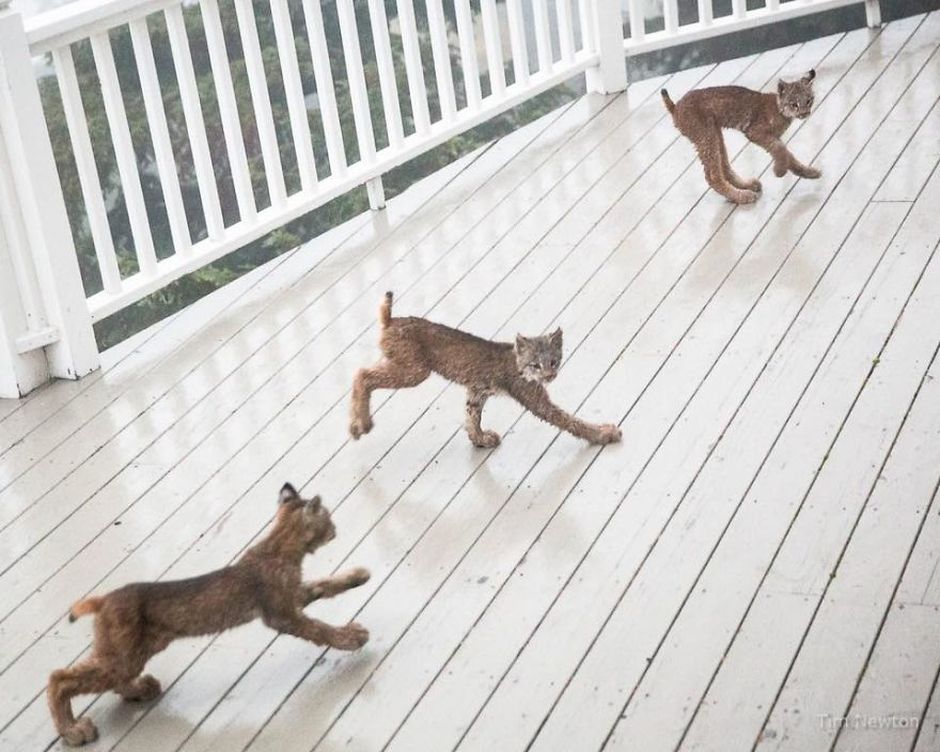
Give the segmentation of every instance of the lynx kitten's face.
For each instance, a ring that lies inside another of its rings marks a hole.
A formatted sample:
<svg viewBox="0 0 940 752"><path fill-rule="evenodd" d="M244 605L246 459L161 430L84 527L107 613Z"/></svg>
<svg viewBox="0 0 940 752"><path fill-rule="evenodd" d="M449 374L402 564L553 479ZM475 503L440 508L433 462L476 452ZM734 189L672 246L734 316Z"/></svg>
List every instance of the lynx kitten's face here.
<svg viewBox="0 0 940 752"><path fill-rule="evenodd" d="M812 84L815 74L815 70L810 70L804 77L794 82L779 81L777 94L778 108L784 116L794 119L805 119L810 113L814 99Z"/></svg>
<svg viewBox="0 0 940 752"><path fill-rule="evenodd" d="M556 329L552 334L531 338L517 335L515 346L515 353L518 370L521 376L528 381L545 382L551 382L557 375L562 360L562 334L561 329Z"/></svg>
<svg viewBox="0 0 940 752"><path fill-rule="evenodd" d="M289 484L285 484L280 495L281 514L288 514L293 516L295 528L302 537L306 550L311 553L324 544L335 538L336 529L331 519L329 511L323 506L319 495L309 500L302 499L294 488Z"/></svg>

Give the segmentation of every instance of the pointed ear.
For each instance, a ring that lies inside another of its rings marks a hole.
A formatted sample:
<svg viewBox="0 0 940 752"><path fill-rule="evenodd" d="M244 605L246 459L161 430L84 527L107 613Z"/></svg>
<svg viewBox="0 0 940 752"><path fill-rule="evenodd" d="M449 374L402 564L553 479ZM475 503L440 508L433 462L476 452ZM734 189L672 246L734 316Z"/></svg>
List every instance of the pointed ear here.
<svg viewBox="0 0 940 752"><path fill-rule="evenodd" d="M515 351L518 352L526 348L529 344L527 338L517 333L515 341Z"/></svg>
<svg viewBox="0 0 940 752"><path fill-rule="evenodd" d="M299 498L298 493L291 483L285 483L280 491L279 498L279 505Z"/></svg>
<svg viewBox="0 0 940 752"><path fill-rule="evenodd" d="M782 80L778 80L777 87L777 93L782 96L784 94L786 87L786 83Z"/></svg>
<svg viewBox="0 0 940 752"><path fill-rule="evenodd" d="M560 349L562 345L563 334L562 330L559 326L556 330L551 333L549 337L551 345Z"/></svg>
<svg viewBox="0 0 940 752"><path fill-rule="evenodd" d="M809 82L813 81L816 75L816 73L814 69L810 69L806 75L804 77L804 81Z"/></svg>

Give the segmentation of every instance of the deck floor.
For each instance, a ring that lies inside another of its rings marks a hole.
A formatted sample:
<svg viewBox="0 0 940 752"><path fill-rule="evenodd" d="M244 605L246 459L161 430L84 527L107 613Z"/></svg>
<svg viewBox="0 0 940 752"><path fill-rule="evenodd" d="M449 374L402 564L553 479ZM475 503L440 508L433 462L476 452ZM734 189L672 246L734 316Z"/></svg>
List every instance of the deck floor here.
<svg viewBox="0 0 940 752"><path fill-rule="evenodd" d="M310 576L355 565L372 570L368 585L308 610L328 622L361 621L372 641L358 654L329 653L253 624L212 639L179 641L150 664L167 692L147 707L122 705L113 694L76 703L100 726L98 749L156 752L363 750L676 750L940 750L940 582L939 578L940 346L940 14L932 14L638 83L624 97L586 97L440 171L391 202L386 212L359 218L256 271L105 355L106 369L80 382L54 384L19 402L0 402L0 751L59 749L45 706L45 677L87 652L92 623L64 619L71 601L130 581L195 575L230 562L267 527L284 480L322 494L338 526L338 538L307 562ZM551 392L558 403L591 420L621 422L625 441L601 450L559 433L503 399L490 400L483 423L504 435L498 450L474 450L462 430L464 395L435 378L412 390L375 395L375 431L357 443L348 439L348 391L354 370L377 359L375 311L385 289L395 290L397 314L421 314L496 339L563 326L567 360ZM821 181L773 178L767 156L732 133L727 140L739 172L764 178L759 202L737 209L707 189L692 149L666 118L657 91L734 82L758 88L811 68L818 70L816 112L788 133L793 152L825 170Z"/></svg>

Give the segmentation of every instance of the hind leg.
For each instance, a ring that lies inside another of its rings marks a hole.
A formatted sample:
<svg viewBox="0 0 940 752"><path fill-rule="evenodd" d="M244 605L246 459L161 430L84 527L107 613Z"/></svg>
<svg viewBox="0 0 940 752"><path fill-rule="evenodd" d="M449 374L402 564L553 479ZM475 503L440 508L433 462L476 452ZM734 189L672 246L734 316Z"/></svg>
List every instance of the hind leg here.
<svg viewBox="0 0 940 752"><path fill-rule="evenodd" d="M90 718L84 717L76 720L71 709L71 698L78 695L100 693L113 688L118 684L112 672L107 670L97 659L93 658L72 667L55 671L51 674L47 690L47 699L54 723L58 732L66 743L72 746L78 746L94 741L97 737L97 730Z"/></svg>
<svg viewBox="0 0 940 752"><path fill-rule="evenodd" d="M467 393L466 406L466 429L471 442L478 448L492 448L498 446L501 438L497 432L481 429L481 420L483 408L487 399L490 395L489 391L470 388Z"/></svg>
<svg viewBox="0 0 940 752"><path fill-rule="evenodd" d="M758 179L745 180L738 175L734 170L730 162L724 138L719 139L723 172L728 181L736 188L742 190L758 192L762 192L762 185Z"/></svg>
<svg viewBox="0 0 940 752"><path fill-rule="evenodd" d="M727 178L724 173L722 156L724 149L723 139L720 129L713 125L701 129L696 135L694 142L704 169L706 179L711 187L730 201L739 204L750 203L756 200L758 194L752 190L743 190L734 186Z"/></svg>
<svg viewBox="0 0 940 752"><path fill-rule="evenodd" d="M415 363L406 363L387 359L372 368L360 370L356 375L353 386L352 395L350 433L355 440L369 432L373 426L370 409L370 400L371 392L376 389L396 389L416 386L425 380L430 374L430 370L423 366Z"/></svg>

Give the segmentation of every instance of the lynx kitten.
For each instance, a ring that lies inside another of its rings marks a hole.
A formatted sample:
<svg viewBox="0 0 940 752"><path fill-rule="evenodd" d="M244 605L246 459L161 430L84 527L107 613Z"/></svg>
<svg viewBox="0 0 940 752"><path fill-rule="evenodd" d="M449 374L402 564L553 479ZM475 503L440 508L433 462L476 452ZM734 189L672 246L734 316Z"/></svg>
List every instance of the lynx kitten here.
<svg viewBox="0 0 940 752"><path fill-rule="evenodd" d="M562 333L559 329L549 335L534 337L517 336L515 343L494 342L418 317L391 318L392 293L388 292L380 308L381 346L385 358L375 366L358 372L353 383L350 434L356 439L371 430L370 393L377 388L394 389L416 386L434 372L467 388L466 427L470 440L478 447L495 447L501 442L498 433L481 429L481 416L486 399L495 394L507 394L541 419L576 436L597 444L605 444L621 440L621 431L616 425L598 425L587 423L563 411L551 402L544 384L552 381L557 376L562 354Z"/></svg>
<svg viewBox="0 0 940 752"><path fill-rule="evenodd" d="M814 97L812 87L815 71L811 70L795 82L778 81L776 92L763 93L737 86L723 86L692 90L674 104L665 88L661 94L678 130L694 144L704 168L706 179L710 186L731 201L739 204L754 202L762 188L758 179L745 180L735 173L730 164L721 129L728 128L739 130L751 141L764 149L773 157L775 176L782 177L789 171L802 178L816 179L822 175L818 169L804 165L789 150L780 138L794 118L805 119L810 113Z"/></svg>

